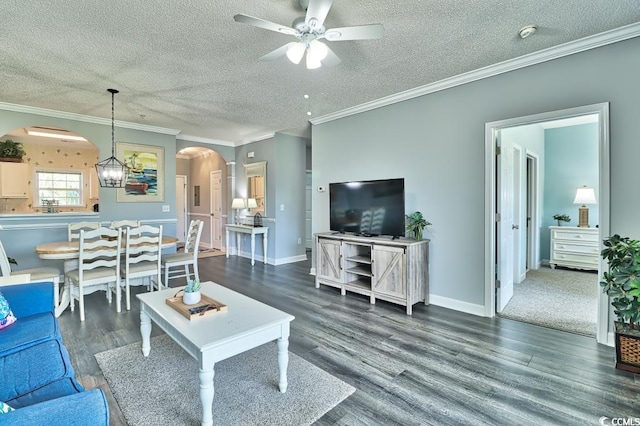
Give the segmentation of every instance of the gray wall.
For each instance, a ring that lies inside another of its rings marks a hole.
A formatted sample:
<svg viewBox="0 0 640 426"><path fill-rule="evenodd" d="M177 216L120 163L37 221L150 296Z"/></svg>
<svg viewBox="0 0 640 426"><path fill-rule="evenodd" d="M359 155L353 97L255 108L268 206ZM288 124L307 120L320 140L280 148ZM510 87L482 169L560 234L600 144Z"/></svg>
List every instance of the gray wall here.
<svg viewBox="0 0 640 426"><path fill-rule="evenodd" d="M427 95L313 127L313 230L318 233L329 229L328 192L318 193L317 186L339 181L396 177L405 177L407 212L420 210L432 224L425 236L432 239L430 265L430 294L441 300L449 299L463 305L484 306L484 231L489 219L484 217L484 127L487 122L609 101L611 121L611 232L640 238L640 226L637 219L640 198L629 196L637 182L629 179L629 170L635 170L640 157L637 76L640 65L640 38L635 38Z"/></svg>

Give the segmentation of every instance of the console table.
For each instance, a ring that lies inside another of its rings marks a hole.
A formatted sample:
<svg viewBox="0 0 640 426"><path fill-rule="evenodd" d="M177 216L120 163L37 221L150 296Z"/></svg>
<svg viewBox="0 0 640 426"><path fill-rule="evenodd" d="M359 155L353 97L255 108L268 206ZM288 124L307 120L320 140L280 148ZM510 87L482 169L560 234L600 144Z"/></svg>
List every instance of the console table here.
<svg viewBox="0 0 640 426"><path fill-rule="evenodd" d="M236 250L238 254L240 252L241 234L251 234L251 265L255 265L255 234L262 234L263 238L263 245L264 263L267 263L268 227L256 227L247 225L233 224L226 224L226 257L229 258L229 252L230 232L236 232Z"/></svg>
<svg viewBox="0 0 640 426"><path fill-rule="evenodd" d="M598 270L600 250L599 243L599 228L594 228L559 226L550 226L550 267L553 269L558 266L587 270Z"/></svg>

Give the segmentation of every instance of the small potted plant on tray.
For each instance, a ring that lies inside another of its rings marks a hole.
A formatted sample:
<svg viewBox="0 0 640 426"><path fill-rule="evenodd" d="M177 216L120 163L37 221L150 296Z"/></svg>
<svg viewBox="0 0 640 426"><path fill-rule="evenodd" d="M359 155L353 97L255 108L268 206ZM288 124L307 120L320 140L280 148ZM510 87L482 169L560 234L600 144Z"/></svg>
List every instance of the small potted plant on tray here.
<svg viewBox="0 0 640 426"><path fill-rule="evenodd" d="M603 292L609 296L617 319L615 323L616 361L616 368L640 374L640 241L620 236L616 234L603 240L604 248L601 253L602 258L608 261L608 271L603 273L602 281L600 282Z"/></svg>
<svg viewBox="0 0 640 426"><path fill-rule="evenodd" d="M22 143L16 142L11 139L7 139L3 142L0 142L0 161L9 162L22 162L22 158L26 153L24 150Z"/></svg>
<svg viewBox="0 0 640 426"><path fill-rule="evenodd" d="M186 287L184 288L183 301L184 305L192 305L200 302L201 298L201 284L199 280L191 280L193 281L188 281Z"/></svg>
<svg viewBox="0 0 640 426"><path fill-rule="evenodd" d="M570 222L571 219L570 218L567 214L555 214L553 217L553 219L557 221L557 225L560 226L562 226L562 222Z"/></svg>

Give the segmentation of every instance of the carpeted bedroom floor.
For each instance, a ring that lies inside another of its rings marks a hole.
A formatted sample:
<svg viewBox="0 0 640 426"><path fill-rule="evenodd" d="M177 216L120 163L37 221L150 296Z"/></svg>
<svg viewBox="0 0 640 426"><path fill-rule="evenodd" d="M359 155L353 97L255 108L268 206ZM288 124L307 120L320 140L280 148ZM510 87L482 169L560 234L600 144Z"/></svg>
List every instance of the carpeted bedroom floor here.
<svg viewBox="0 0 640 426"><path fill-rule="evenodd" d="M514 285L514 296L500 315L502 317L578 334L595 337L597 320L597 302L599 291L599 278L597 272L592 272L558 268L554 270L548 267L543 267L537 270L530 270L527 274L527 278L522 282Z"/></svg>

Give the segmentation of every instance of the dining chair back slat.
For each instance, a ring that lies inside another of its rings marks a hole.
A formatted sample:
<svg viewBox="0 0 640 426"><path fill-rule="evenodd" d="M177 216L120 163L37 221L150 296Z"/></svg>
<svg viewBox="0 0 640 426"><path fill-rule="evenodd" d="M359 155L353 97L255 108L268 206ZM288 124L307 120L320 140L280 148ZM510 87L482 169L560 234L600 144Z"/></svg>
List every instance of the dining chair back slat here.
<svg viewBox="0 0 640 426"><path fill-rule="evenodd" d="M80 222L76 223L68 224L68 241L72 241L79 240L80 236L80 231L83 230L89 231L98 229L101 227L101 223L97 222L88 222Z"/></svg>
<svg viewBox="0 0 640 426"><path fill-rule="evenodd" d="M195 280L199 280L198 261L197 255L198 255L199 244L202 232L203 225L203 221L199 220L192 220L190 224L185 244L184 251L163 256L162 261L162 266L164 269L164 285L168 287L168 283L170 279L185 277L188 281L192 274ZM184 274L179 270L170 270L176 267L184 267ZM193 273L190 272L189 264L193 266Z"/></svg>

